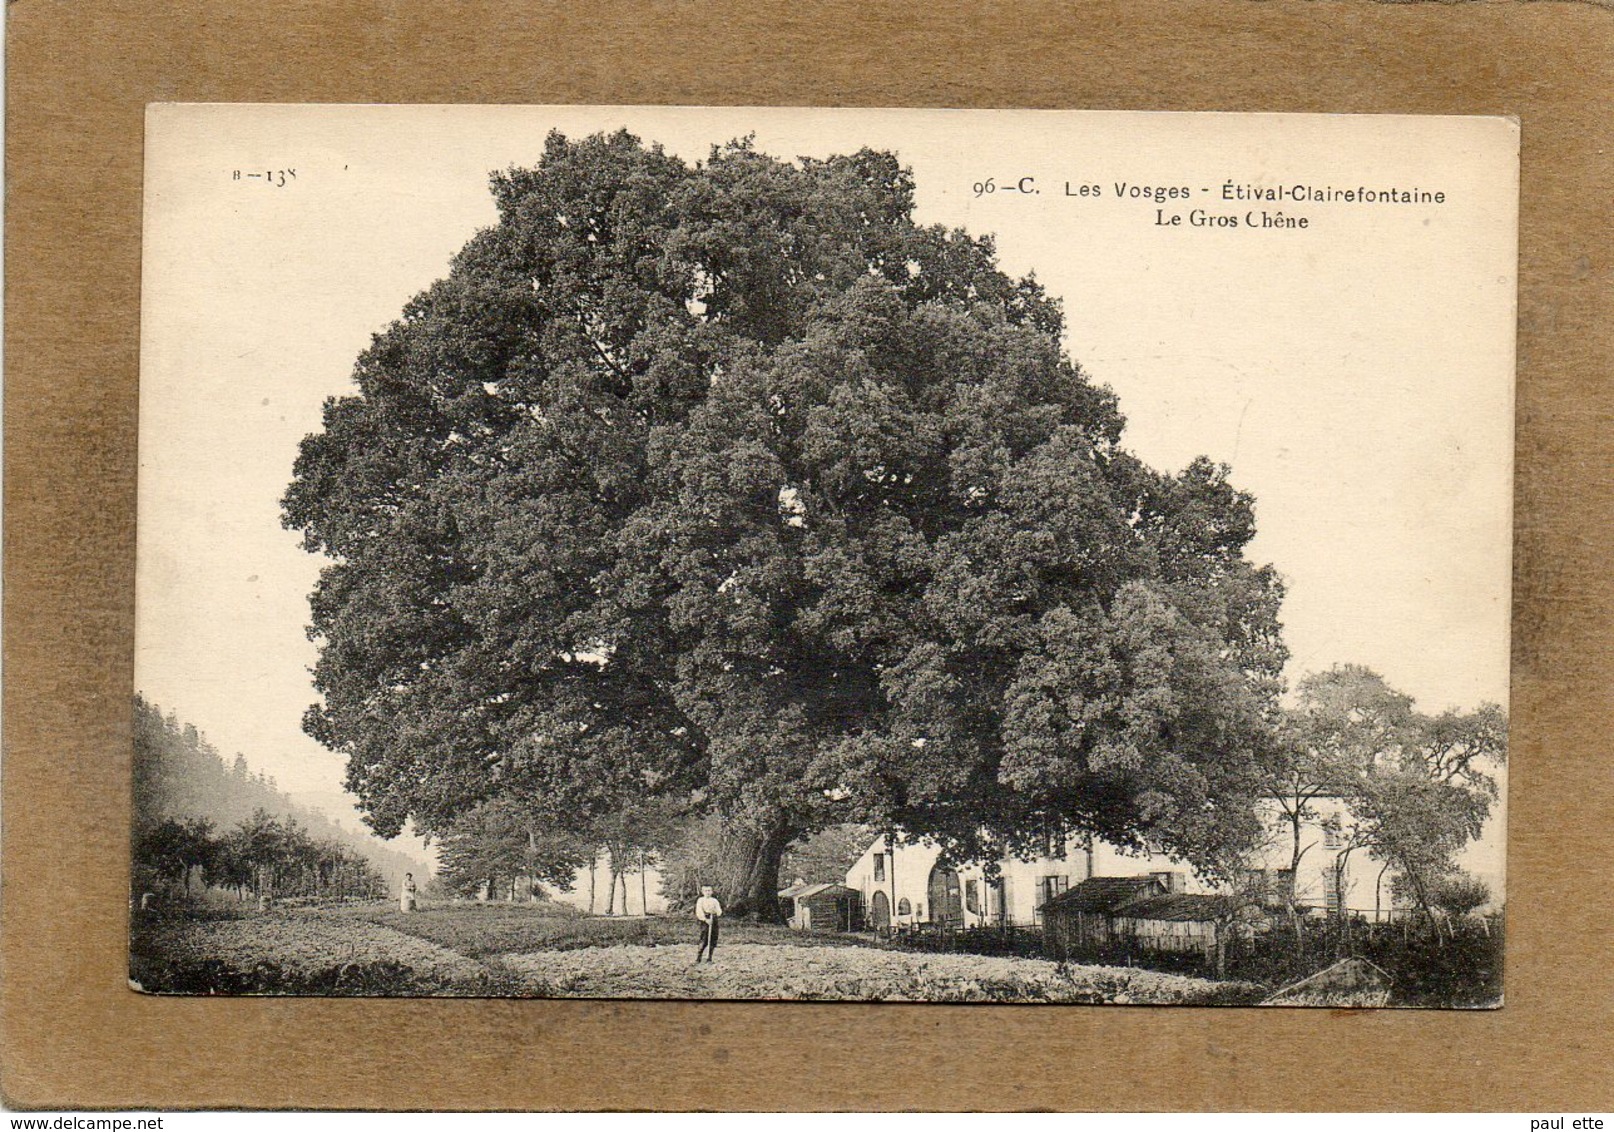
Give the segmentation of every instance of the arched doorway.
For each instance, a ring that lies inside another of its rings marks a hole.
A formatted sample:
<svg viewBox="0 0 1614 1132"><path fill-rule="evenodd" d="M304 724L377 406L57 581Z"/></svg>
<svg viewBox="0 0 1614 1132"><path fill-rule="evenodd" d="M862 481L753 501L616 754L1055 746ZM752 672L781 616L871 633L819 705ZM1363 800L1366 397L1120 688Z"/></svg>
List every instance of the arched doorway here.
<svg viewBox="0 0 1614 1132"><path fill-rule="evenodd" d="M961 928L964 922L960 880L956 871L938 866L931 871L928 887L928 901L930 908L930 918L932 922L949 928Z"/></svg>
<svg viewBox="0 0 1614 1132"><path fill-rule="evenodd" d="M870 927L878 931L883 931L889 929L891 921L890 901L885 892L876 890L873 894L870 901L868 918Z"/></svg>

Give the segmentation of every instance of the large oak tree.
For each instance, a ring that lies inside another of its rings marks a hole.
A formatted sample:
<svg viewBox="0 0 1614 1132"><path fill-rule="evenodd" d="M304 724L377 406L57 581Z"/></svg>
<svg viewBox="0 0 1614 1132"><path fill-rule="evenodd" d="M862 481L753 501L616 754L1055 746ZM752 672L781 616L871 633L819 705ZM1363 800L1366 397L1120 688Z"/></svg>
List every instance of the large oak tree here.
<svg viewBox="0 0 1614 1132"><path fill-rule="evenodd" d="M959 857L1022 847L1049 822L1210 862L1250 835L1279 666L1277 578L1242 553L1254 531L1252 503L1208 460L1165 475L1125 450L1117 402L1064 355L1061 308L1036 284L998 271L991 240L913 222L913 182L891 154L870 152L788 164L734 142L692 165L621 133L574 141L552 134L539 164L492 178L499 215L358 359L355 394L327 402L323 430L304 440L283 514L329 560L312 599L319 702L306 717L310 734L348 757L348 781L378 832L441 831L481 801L512 794L570 825L653 798L721 816L734 869L718 881L729 900L767 914L785 845L830 821L863 820L942 838Z"/></svg>

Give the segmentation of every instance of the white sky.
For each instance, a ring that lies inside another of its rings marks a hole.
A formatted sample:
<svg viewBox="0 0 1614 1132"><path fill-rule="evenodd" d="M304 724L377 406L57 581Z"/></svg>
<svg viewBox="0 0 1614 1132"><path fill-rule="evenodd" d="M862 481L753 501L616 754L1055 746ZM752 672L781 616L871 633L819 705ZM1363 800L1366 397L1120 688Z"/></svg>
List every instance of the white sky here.
<svg viewBox="0 0 1614 1132"><path fill-rule="evenodd" d="M1429 710L1507 701L1517 131L1503 119L945 111L684 110L615 108L155 106L148 116L140 454L137 688L292 790L338 815L342 760L300 733L300 716L312 697L306 599L320 566L279 523L279 506L299 440L317 427L323 398L349 391L353 360L414 294L445 273L449 257L496 214L485 184L490 170L535 163L551 126L574 136L622 125L692 161L716 144L754 131L758 148L782 158L889 147L915 172L919 218L996 234L1004 270L1035 275L1065 303L1069 352L1094 379L1114 387L1130 424L1124 442L1156 466L1177 469L1198 453L1232 464L1234 483L1256 495L1259 534L1250 552L1284 574L1291 678L1344 661L1370 665ZM1420 188L1445 192L1445 205L1222 203L1222 182ZM1190 207L1244 216L1262 208L1310 218L1306 231L1189 227ZM1115 182L1190 188L1189 202L1116 199ZM975 183L1035 177L1038 195L973 193ZM1099 199L1065 196L1065 182L1101 186ZM247 175L294 169L284 188ZM1155 225L1155 209L1185 214L1181 227Z"/></svg>

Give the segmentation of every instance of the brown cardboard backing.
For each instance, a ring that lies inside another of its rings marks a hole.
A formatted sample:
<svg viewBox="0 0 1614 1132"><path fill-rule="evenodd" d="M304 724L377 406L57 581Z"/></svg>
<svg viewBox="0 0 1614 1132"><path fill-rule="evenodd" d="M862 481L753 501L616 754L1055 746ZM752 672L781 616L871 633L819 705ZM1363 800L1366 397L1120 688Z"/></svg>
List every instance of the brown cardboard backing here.
<svg viewBox="0 0 1614 1132"><path fill-rule="evenodd" d="M1614 10L1581 3L1378 4L1176 0L680 3L489 0L452 6L391 0L149 3L18 0L8 8L3 929L3 1093L10 1107L537 1109L1609 1110L1614 1102L1614 964L1610 960L1613 783L1606 744L1614 682L1609 564L1614 556L1614 277ZM1522 119L1523 147L1509 935L1506 1008L1478 1013L570 1002L158 999L125 987L126 875L143 106L166 101L782 104L1510 114Z"/></svg>

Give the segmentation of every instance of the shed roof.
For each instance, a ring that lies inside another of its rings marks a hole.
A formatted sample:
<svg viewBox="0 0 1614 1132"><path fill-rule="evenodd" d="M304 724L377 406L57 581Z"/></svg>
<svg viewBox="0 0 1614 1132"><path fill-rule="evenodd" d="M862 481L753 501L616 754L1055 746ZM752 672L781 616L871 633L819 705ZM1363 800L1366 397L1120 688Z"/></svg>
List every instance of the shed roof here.
<svg viewBox="0 0 1614 1132"><path fill-rule="evenodd" d="M784 898L805 899L830 891L851 893L853 890L842 884L831 882L826 882L792 886L779 892L779 897Z"/></svg>
<svg viewBox="0 0 1614 1132"><path fill-rule="evenodd" d="M1050 900L1045 907L1074 912L1095 913L1112 913L1123 904L1141 897L1163 894L1165 889L1156 878L1148 876L1125 877L1091 877Z"/></svg>
<svg viewBox="0 0 1614 1132"><path fill-rule="evenodd" d="M1227 897L1209 894L1167 894L1143 896L1126 902L1113 910L1116 917L1143 920L1185 922L1209 922L1225 916L1232 906Z"/></svg>
<svg viewBox="0 0 1614 1132"><path fill-rule="evenodd" d="M847 886L837 883L823 883L811 885L797 895L797 899L804 899L823 894L839 895L845 893L850 893L854 891Z"/></svg>

